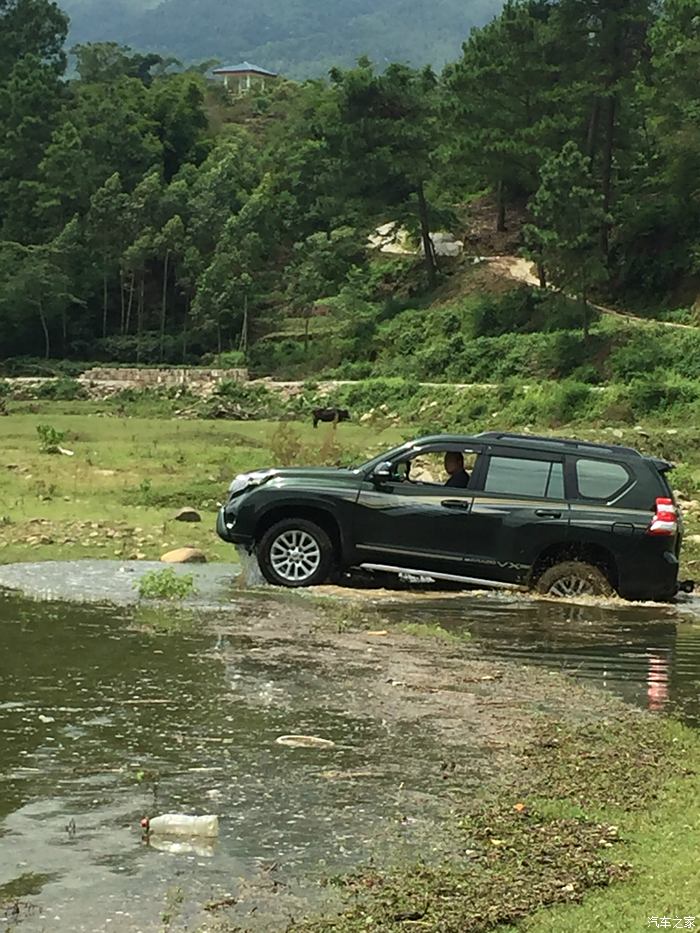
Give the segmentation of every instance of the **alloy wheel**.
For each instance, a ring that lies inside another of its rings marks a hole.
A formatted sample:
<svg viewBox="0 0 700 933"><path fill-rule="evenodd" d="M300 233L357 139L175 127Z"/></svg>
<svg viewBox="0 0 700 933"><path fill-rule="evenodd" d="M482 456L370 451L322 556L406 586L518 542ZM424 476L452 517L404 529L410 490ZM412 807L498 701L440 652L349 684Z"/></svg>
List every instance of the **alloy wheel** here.
<svg viewBox="0 0 700 933"><path fill-rule="evenodd" d="M321 550L317 541L311 534L302 530L287 530L278 536L273 542L270 548L270 563L276 574L281 578L291 583L300 583L312 577L319 568L321 561Z"/></svg>

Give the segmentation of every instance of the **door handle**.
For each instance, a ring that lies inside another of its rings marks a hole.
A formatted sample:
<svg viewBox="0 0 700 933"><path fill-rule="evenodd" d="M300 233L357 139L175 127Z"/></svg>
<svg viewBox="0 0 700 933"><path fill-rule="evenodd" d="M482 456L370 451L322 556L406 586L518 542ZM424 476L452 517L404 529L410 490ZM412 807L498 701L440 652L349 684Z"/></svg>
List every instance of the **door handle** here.
<svg viewBox="0 0 700 933"><path fill-rule="evenodd" d="M555 519L559 519L562 515L561 511L555 511L543 509L539 509L534 512L538 517Z"/></svg>
<svg viewBox="0 0 700 933"><path fill-rule="evenodd" d="M465 511L470 509L471 505L471 499L469 500L448 499L442 501L441 504L445 508Z"/></svg>

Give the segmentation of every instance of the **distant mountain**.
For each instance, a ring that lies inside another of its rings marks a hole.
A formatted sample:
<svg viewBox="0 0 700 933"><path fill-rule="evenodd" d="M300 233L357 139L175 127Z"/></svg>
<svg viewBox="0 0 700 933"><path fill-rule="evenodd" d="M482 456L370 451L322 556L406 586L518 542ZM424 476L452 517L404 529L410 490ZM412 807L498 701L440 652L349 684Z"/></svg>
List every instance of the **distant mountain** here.
<svg viewBox="0 0 700 933"><path fill-rule="evenodd" d="M394 60L418 65L429 63L437 67L459 55L461 44L475 25L482 25L500 10L503 0L288 0L95 0L63 0L62 5L72 18L71 42L114 40L139 49L171 54L187 62L215 58L227 63L247 60L295 78L323 74L333 65L350 65L365 53L379 66Z"/></svg>

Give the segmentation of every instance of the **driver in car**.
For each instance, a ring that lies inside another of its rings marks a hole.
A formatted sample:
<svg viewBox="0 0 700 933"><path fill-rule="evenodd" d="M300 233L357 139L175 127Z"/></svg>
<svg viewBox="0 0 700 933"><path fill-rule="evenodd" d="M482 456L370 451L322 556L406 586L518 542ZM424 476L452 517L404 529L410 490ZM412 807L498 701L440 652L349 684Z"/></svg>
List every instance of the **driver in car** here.
<svg viewBox="0 0 700 933"><path fill-rule="evenodd" d="M444 467L449 477L445 485L446 487L467 488L469 484L470 478L465 469L464 457L461 452L450 451L446 453L444 461Z"/></svg>

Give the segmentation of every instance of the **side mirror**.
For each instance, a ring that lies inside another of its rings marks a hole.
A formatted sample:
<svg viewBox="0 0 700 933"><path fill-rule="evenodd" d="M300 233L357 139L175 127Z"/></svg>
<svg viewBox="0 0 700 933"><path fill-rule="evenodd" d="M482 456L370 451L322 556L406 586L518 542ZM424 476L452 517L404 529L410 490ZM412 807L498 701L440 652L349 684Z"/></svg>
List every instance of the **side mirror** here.
<svg viewBox="0 0 700 933"><path fill-rule="evenodd" d="M391 480L394 474L391 462L386 461L379 464L375 467L370 477L373 482L385 482Z"/></svg>

